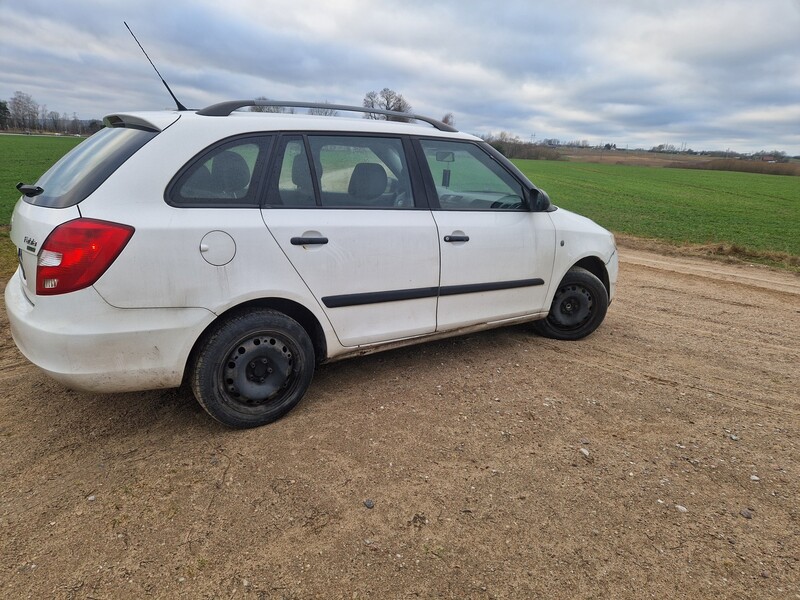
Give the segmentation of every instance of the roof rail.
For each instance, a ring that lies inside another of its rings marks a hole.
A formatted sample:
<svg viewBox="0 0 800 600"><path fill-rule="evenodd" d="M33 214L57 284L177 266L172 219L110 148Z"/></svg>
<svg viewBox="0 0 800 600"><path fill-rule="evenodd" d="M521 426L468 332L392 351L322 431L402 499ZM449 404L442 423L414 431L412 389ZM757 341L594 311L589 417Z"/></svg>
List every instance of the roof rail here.
<svg viewBox="0 0 800 600"><path fill-rule="evenodd" d="M450 132L457 132L457 129L438 120L416 114L373 108L323 103L315 103L288 101L257 100L240 100L236 101L228 101L215 104L197 111L198 116L228 116L234 111L240 108L254 106L286 107L295 108L316 108L383 115L404 120L416 120L426 122L441 131Z"/></svg>

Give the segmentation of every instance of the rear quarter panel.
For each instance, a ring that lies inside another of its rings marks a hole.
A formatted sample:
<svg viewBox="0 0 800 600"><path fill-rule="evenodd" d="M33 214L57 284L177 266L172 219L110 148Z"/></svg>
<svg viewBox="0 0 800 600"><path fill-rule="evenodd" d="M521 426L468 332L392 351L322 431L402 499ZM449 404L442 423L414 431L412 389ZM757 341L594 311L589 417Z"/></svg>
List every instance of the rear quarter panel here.
<svg viewBox="0 0 800 600"><path fill-rule="evenodd" d="M258 208L178 208L168 205L164 199L164 192L173 175L196 154L231 131L230 125L221 129L224 119L206 118L202 127L193 126L181 131L181 121L161 133L127 161L93 194L79 205L83 216L127 224L135 227L135 233L122 253L95 285L95 289L111 305L120 308L204 308L218 314L246 301L270 297L280 297L300 303L314 314L328 335L331 330L325 315L266 228ZM218 266L206 262L200 248L204 235L214 231L225 231L235 241L235 251L229 263Z"/></svg>

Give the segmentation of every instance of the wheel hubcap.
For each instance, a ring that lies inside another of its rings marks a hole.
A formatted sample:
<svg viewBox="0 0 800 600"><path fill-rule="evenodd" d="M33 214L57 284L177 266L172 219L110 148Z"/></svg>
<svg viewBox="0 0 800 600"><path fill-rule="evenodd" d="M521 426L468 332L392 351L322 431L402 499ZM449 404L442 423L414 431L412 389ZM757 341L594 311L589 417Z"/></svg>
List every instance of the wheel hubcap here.
<svg viewBox="0 0 800 600"><path fill-rule="evenodd" d="M293 355L290 346L276 336L256 336L247 339L234 346L229 354L222 368L223 386L228 395L237 401L252 406L264 404L276 398L290 383L293 377Z"/></svg>
<svg viewBox="0 0 800 600"><path fill-rule="evenodd" d="M579 327L589 319L592 313L594 303L593 298L589 290L582 286L572 284L561 287L554 298L553 305L549 319L552 324L562 329L574 329Z"/></svg>

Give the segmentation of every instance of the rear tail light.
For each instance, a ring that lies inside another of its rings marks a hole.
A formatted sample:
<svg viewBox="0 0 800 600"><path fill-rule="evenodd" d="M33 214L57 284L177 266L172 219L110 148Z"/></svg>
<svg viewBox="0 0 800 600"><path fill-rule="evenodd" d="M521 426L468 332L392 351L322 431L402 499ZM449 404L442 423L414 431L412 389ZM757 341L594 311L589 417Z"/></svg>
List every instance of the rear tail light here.
<svg viewBox="0 0 800 600"><path fill-rule="evenodd" d="M38 258L36 277L36 295L57 295L79 290L93 285L117 258L134 233L134 228L126 225L91 219L80 218L60 225L52 231L43 244Z"/></svg>

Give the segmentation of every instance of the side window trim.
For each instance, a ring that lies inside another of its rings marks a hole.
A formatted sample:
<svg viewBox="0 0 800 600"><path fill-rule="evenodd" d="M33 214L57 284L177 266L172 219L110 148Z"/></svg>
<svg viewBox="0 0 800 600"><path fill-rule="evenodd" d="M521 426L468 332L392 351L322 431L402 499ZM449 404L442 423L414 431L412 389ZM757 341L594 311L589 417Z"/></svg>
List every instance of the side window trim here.
<svg viewBox="0 0 800 600"><path fill-rule="evenodd" d="M313 164L309 143L305 132L297 131L276 132L273 149L265 171L266 175L260 203L261 209L316 209L321 208L320 201L320 190L316 178L316 170ZM280 194L280 178L287 147L292 141L299 141L306 156L306 160L309 165L311 182L314 195L314 205L301 206L284 205L283 202L270 203L272 194Z"/></svg>
<svg viewBox="0 0 800 600"><path fill-rule="evenodd" d="M411 210L431 210L432 204L425 180L423 167L420 163L420 156L414 143L413 139L409 136L402 136L404 150L406 154L406 160L409 170L412 192L414 196L414 206Z"/></svg>
<svg viewBox="0 0 800 600"><path fill-rule="evenodd" d="M317 164L314 158L309 139L309 134L304 132L301 136L303 141L303 145L306 153L306 158L310 169L313 189L314 191L316 208L323 208L322 201L321 178L322 173L318 173Z"/></svg>

